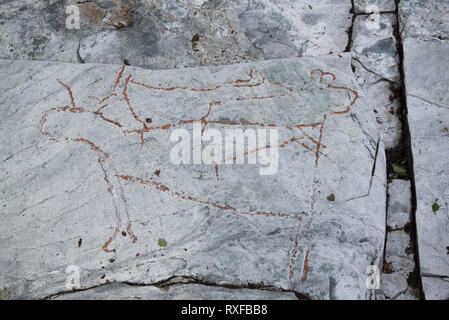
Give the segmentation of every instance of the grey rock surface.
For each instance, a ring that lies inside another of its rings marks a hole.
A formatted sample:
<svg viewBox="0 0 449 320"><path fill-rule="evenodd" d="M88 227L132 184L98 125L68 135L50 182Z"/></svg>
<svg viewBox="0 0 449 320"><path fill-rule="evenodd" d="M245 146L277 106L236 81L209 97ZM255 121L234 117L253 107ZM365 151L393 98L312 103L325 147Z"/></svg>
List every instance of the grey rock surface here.
<svg viewBox="0 0 449 320"><path fill-rule="evenodd" d="M396 9L395 0L354 0L355 13L362 14L364 13L369 14L378 12L379 13L392 12Z"/></svg>
<svg viewBox="0 0 449 320"><path fill-rule="evenodd" d="M378 26L372 25L367 20L367 16L357 16L354 22L354 27L352 36L353 44L351 49L354 59L362 64L366 70L386 80L393 82L397 82L400 78L398 66L399 59L396 47L396 40L394 34L394 30L396 23L396 16L392 14L384 14L379 16Z"/></svg>
<svg viewBox="0 0 449 320"><path fill-rule="evenodd" d="M430 276L449 276L449 257L448 253L449 241L449 195L448 191L449 165L448 155L449 145L449 101L447 93L447 83L449 83L449 74L445 71L449 65L449 43L437 40L430 41L408 38L404 42L404 66L408 113L408 119L410 130L413 156L417 203L416 213L421 271L423 277ZM426 286L433 282L425 280L424 285L424 290L434 292L433 288Z"/></svg>
<svg viewBox="0 0 449 320"><path fill-rule="evenodd" d="M406 276L399 272L394 272L390 274L384 272L381 276L381 294L379 294L379 300L418 300L416 294L409 286Z"/></svg>
<svg viewBox="0 0 449 320"><path fill-rule="evenodd" d="M423 277L423 284L426 289L426 299L431 300L445 300L449 299L449 278L431 277Z"/></svg>
<svg viewBox="0 0 449 320"><path fill-rule="evenodd" d="M0 70L9 77L0 79L2 113L0 167L2 225L0 243L0 287L7 289L12 298L40 298L64 292L67 265L77 265L81 271L81 288L88 289L106 283L154 284L175 277L192 277L203 282L244 287L249 284L291 291L322 299L364 299L370 295L365 286L367 265L381 265L384 245L386 180L385 158L370 105L364 101L351 70L351 54L315 58L292 59L196 69L156 71L110 65L81 65L31 61L1 61ZM221 129L237 125L259 127L263 124L279 128L279 167L276 176L261 176L255 165L174 165L169 161L171 128L175 125L191 130L191 120L201 120L205 127Z"/></svg>
<svg viewBox="0 0 449 320"><path fill-rule="evenodd" d="M445 0L401 0L399 6L399 14L401 21L401 33L403 38L412 37L418 37L435 38L449 40L449 3Z"/></svg>
<svg viewBox="0 0 449 320"><path fill-rule="evenodd" d="M388 185L388 207L389 213L387 217L387 225L391 230L403 229L407 227L408 224L410 228L411 212L412 212L411 203L411 182L407 180L393 179Z"/></svg>
<svg viewBox="0 0 449 320"><path fill-rule="evenodd" d="M397 231L392 231L387 234L387 243L385 253L385 260L389 265L388 269L394 272L400 272L405 275L406 279L410 273L414 270L413 252L411 252L411 247L410 236L406 232L402 230Z"/></svg>
<svg viewBox="0 0 449 320"><path fill-rule="evenodd" d="M321 55L344 51L348 41L348 31L352 20L350 0L323 0L318 3L302 0L288 0L274 1L262 0L250 1L240 0L226 1L174 0L94 1L54 0L43 2L29 0L5 1L0 6L0 18L2 29L0 36L0 58L52 60L65 62L126 63L135 66L157 69L178 68L205 65L218 65L278 58ZM75 3L80 9L81 14L80 29L66 29L66 7Z"/></svg>
<svg viewBox="0 0 449 320"><path fill-rule="evenodd" d="M228 288L195 284L180 284L161 288L153 286L133 286L126 284L117 283L115 284L105 285L84 291L80 291L72 293L67 293L50 297L48 299L57 300L152 300L166 300L170 299L177 300L296 300L297 298L294 293L253 289L246 289Z"/></svg>
<svg viewBox="0 0 449 320"><path fill-rule="evenodd" d="M380 299L395 300L417 300L420 296L419 288L415 288L416 284L410 285L414 275L413 273L416 269L414 245L412 241L411 232L413 232L412 210L411 205L412 201L411 196L411 182L408 180L392 179L388 184L387 228L386 245L384 256L384 263L381 275L381 284L380 289L376 294L376 298Z"/></svg>
<svg viewBox="0 0 449 320"><path fill-rule="evenodd" d="M353 64L354 72L361 87L367 101L370 101L378 123L381 138L387 150L397 147L400 142L402 135L402 129L400 105L399 82L400 77L398 65L399 65L399 58L396 47L396 39L394 35L394 30L396 26L396 17L392 14L381 14L376 25L370 24L369 17L365 15L357 16L354 21L352 36L352 43L351 50L353 57Z"/></svg>

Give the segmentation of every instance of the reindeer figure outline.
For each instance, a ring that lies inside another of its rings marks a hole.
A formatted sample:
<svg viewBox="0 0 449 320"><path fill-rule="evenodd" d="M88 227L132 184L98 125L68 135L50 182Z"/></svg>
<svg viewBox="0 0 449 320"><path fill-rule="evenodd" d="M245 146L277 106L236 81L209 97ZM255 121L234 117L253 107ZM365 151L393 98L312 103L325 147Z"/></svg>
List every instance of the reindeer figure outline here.
<svg viewBox="0 0 449 320"><path fill-rule="evenodd" d="M115 215L116 225L112 234L101 247L105 252L112 253L116 250L108 248L124 226L123 217L126 219L125 230L134 243L138 240L132 229L131 217L129 212L128 203L122 184L123 181L147 185L183 200L196 202L203 205L238 214L266 216L295 219L299 221L298 229L291 252L289 279L293 279L294 275L293 268L295 264L299 243L299 239L302 228L302 217L293 215L289 213L262 211L248 211L232 206L226 206L210 201L199 199L180 190L174 190L156 180L127 175L118 171L111 156L94 142L82 136L57 136L46 129L47 124L53 113L62 113L72 116L82 115L101 120L109 125L122 130L124 135L138 135L142 147L145 143L144 136L155 131L164 131L196 122L202 123L202 133L208 125L234 126L266 128L282 128L292 133L292 137L279 143L277 147L282 148L293 143L313 154L315 171L318 169L319 161L322 151L326 146L322 144L323 132L328 117L342 115L348 113L359 97L357 91L346 87L332 84L337 80L335 74L318 69L310 70L310 80L311 84L315 78L325 88L347 93L349 101L346 105L337 106L335 110L323 114L321 120L313 123L294 123L287 125L279 125L274 123L209 120L214 108L226 106L227 103L239 103L250 101L270 100L283 97L295 97L304 93L299 90L266 78L263 70L258 71L259 79L254 80L254 69L249 70L247 79L238 79L221 83L207 88L198 88L183 86L164 87L147 84L133 79L131 74L124 76L127 67L123 66L120 70L110 93L102 98L95 96L88 97L96 103L97 107L94 111L78 106L71 88L59 79L58 83L67 91L70 101L68 105L49 109L41 119L39 129L41 134L54 142L81 143L89 146L97 154L97 160L103 174L107 189L111 197ZM282 93L264 95L242 96L236 95L224 100L214 100L209 102L207 112L197 119L182 119L176 122L163 123L152 126L150 121L142 119L135 110L128 94L130 85L157 92L189 91L202 94L226 88L234 89L238 93L240 88L254 88L268 85L282 90ZM107 116L104 112L111 107L110 102L114 97L124 103L129 114L137 127L128 128L123 124ZM308 234L306 255L304 259L302 281L306 281L308 269L309 250L311 238ZM311 196L310 211L312 215L315 194L318 180L314 177L311 187ZM306 131L309 127L319 132L318 138L310 136ZM215 177L219 179L219 164L215 164ZM124 82L122 93L118 91L120 82ZM309 219L306 230L310 228L313 219ZM247 154L258 150L248 150ZM263 148L270 148L274 146L267 145ZM329 79L327 84L324 79Z"/></svg>

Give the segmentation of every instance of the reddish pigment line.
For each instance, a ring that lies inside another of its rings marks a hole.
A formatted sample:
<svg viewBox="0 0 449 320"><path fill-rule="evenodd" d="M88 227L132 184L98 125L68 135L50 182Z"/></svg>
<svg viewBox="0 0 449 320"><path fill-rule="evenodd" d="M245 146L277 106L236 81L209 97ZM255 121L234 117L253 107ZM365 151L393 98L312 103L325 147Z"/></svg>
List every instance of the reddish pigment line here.
<svg viewBox="0 0 449 320"><path fill-rule="evenodd" d="M68 92L70 97L71 103L72 106L75 107L75 102L71 88L60 80L58 78L58 81L62 86L66 88Z"/></svg>
<svg viewBox="0 0 449 320"><path fill-rule="evenodd" d="M302 220L302 216L297 216L287 213L277 213L262 211L249 212L241 210L237 208L229 206L223 206L218 204L218 203L196 199L195 197L188 195L184 192L178 192L171 189L165 185L156 181L150 179L146 179L125 175L117 175L117 177L123 180L130 182L136 182L144 185L148 185L152 186L158 190L179 198L185 200L196 202L204 205L208 205L225 211L232 211L236 213L241 214L255 216L279 217L286 218L290 218L295 219Z"/></svg>

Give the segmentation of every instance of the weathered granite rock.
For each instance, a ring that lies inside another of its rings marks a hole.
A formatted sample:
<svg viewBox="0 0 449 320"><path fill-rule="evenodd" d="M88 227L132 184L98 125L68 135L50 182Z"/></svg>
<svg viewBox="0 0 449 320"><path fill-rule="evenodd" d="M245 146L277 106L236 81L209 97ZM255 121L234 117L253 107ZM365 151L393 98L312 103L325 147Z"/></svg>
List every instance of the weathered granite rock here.
<svg viewBox="0 0 449 320"><path fill-rule="evenodd" d="M380 135L386 149L391 149L397 146L401 140L402 130L399 90L400 86L399 81L400 76L398 67L399 59L396 47L396 40L394 34L394 30L396 23L396 17L391 14L383 14L379 16L378 24L378 28L370 24L368 20L368 16L357 16L354 22L352 37L352 44L351 51L353 55L353 62L354 72L365 97L370 103L376 116L380 131Z"/></svg>
<svg viewBox="0 0 449 320"><path fill-rule="evenodd" d="M404 67L409 123L413 156L417 204L416 213L421 271L423 276L442 276L449 277L449 256L448 252L449 242L449 209L448 205L449 199L448 187L449 175L449 133L449 98L447 92L447 85L449 81L449 74L445 71L449 66L449 43L437 40L429 41L407 38L404 42ZM432 282L425 280L424 285L424 293L435 290L428 286Z"/></svg>
<svg viewBox="0 0 449 320"><path fill-rule="evenodd" d="M411 37L429 37L449 40L449 3L445 0L433 0L429 1L425 0L401 0L399 6L399 13L401 21L400 25L402 37L404 38Z"/></svg>
<svg viewBox="0 0 449 320"><path fill-rule="evenodd" d="M253 289L234 289L212 286L208 286L196 284L183 284L170 286L165 288L161 288L153 286L131 286L127 284L117 284L104 285L93 289L49 297L50 299L61 300L134 300L138 299L147 300L166 300L170 299L179 300L296 300L297 298L294 293Z"/></svg>
<svg viewBox="0 0 449 320"><path fill-rule="evenodd" d="M17 0L0 3L0 18L2 29L0 36L0 58L31 59L77 62L122 63L155 69L177 68L202 65L218 65L277 58L319 55L344 51L348 41L348 32L352 20L350 0L339 1L325 0L313 4L304 0L292 0L270 1L264 0L248 1L244 0L226 1L178 0L137 0L91 1L55 0L40 2L25 0ZM68 15L65 10L70 3L80 7L80 29L66 29Z"/></svg>
<svg viewBox="0 0 449 320"><path fill-rule="evenodd" d="M0 287L5 288L13 298L38 298L66 291L66 266L79 266L81 287L87 289L108 282L152 284L177 276L194 278L207 283L278 288L322 299L363 299L369 295L365 286L367 265L381 265L385 231L385 159L370 105L359 97L357 84L351 70L351 55L345 54L319 58L305 58L196 69L156 71L110 65L78 65L33 61L1 61L0 70L9 76L0 78L2 121L0 132L0 187L2 224L0 228ZM260 166L211 164L176 165L169 161L172 129L183 127L190 133L193 119L206 128L277 128L279 133L279 163L276 175L260 175Z"/></svg>
<svg viewBox="0 0 449 320"><path fill-rule="evenodd" d="M396 6L395 4L395 0L354 0L354 4L355 10L356 13L360 14L369 13L367 14L379 12L381 13L390 12L390 13L395 10Z"/></svg>

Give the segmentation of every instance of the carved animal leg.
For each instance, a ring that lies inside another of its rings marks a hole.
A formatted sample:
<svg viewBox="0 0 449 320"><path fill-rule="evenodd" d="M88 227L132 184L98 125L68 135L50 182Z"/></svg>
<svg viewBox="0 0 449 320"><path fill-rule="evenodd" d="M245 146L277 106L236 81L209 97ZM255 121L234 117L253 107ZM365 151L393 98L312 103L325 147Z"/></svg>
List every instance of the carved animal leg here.
<svg viewBox="0 0 449 320"><path fill-rule="evenodd" d="M126 199L123 188L121 182L118 177L118 174L113 164L112 160L107 157L99 157L98 161L102 170L104 174L104 179L107 185L108 192L111 196L116 220L116 226L114 231L110 238L108 239L102 247L105 252L115 252L115 249L110 249L108 248L111 243L116 237L119 232L122 231L122 234L128 235L132 238L133 242L137 242L137 238L132 231L131 222ZM122 218L122 214L124 214L126 218L126 231L121 229L123 225Z"/></svg>

